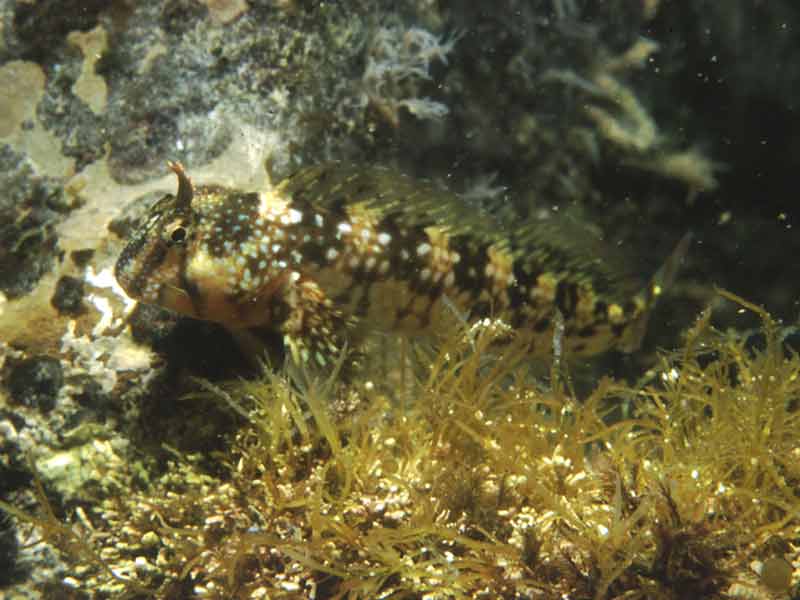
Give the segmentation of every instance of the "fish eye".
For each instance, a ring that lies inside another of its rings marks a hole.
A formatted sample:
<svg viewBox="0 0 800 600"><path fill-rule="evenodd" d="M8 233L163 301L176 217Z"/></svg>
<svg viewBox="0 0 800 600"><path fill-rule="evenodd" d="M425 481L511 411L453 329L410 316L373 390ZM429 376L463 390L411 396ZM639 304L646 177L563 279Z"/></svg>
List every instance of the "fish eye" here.
<svg viewBox="0 0 800 600"><path fill-rule="evenodd" d="M169 238L171 243L176 244L182 244L186 240L187 236L187 231L185 227L181 226L176 226L171 232Z"/></svg>

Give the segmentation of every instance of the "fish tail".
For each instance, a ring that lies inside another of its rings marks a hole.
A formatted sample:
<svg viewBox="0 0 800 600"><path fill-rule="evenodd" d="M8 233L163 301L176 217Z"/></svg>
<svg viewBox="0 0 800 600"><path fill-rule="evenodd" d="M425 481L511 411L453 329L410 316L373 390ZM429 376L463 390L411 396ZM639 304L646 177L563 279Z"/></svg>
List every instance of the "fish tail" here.
<svg viewBox="0 0 800 600"><path fill-rule="evenodd" d="M620 347L624 351L629 353L638 350L646 332L649 318L660 296L671 287L688 252L693 236L692 232L687 232L681 239L664 263L653 276L648 283L636 296L636 302L643 307L639 315L629 326L626 331Z"/></svg>

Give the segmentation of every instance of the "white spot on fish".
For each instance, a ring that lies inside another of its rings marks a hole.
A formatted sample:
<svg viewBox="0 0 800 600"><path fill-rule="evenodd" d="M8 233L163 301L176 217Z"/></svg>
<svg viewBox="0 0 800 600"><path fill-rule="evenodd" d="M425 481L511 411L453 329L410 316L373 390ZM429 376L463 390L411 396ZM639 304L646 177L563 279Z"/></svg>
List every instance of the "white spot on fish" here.
<svg viewBox="0 0 800 600"><path fill-rule="evenodd" d="M301 222L303 218L302 212L295 209L289 209L288 214L289 220L291 224L297 224Z"/></svg>

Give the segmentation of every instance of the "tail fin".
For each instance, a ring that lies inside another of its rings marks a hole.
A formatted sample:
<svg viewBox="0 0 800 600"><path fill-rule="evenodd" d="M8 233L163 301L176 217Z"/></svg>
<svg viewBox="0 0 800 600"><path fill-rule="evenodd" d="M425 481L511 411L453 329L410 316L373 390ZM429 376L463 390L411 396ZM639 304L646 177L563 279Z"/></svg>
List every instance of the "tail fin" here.
<svg viewBox="0 0 800 600"><path fill-rule="evenodd" d="M646 332L648 321L653 308L661 294L671 286L688 252L693 237L691 232L687 232L681 239L660 269L655 273L646 287L636 295L643 301L644 307L641 313L629 326L626 331L620 347L625 352L632 352L638 349Z"/></svg>

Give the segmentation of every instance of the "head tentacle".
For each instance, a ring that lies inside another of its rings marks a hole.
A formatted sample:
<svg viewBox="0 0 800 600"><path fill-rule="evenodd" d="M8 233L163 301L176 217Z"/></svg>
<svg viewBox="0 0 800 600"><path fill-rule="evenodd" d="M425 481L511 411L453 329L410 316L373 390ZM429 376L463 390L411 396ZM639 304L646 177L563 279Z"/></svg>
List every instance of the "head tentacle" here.
<svg viewBox="0 0 800 600"><path fill-rule="evenodd" d="M186 173L181 163L179 162L168 161L168 166L177 176L179 185L177 195L177 203L181 208L189 209L192 201L194 192L191 180Z"/></svg>

